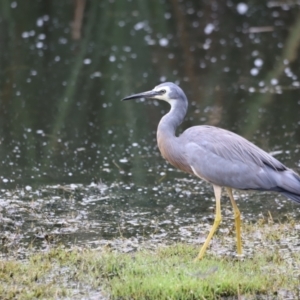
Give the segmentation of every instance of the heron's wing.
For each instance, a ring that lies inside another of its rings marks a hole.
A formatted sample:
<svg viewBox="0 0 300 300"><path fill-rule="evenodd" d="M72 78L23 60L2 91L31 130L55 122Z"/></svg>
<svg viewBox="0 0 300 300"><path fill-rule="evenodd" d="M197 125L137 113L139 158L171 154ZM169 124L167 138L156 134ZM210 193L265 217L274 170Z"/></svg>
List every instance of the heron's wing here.
<svg viewBox="0 0 300 300"><path fill-rule="evenodd" d="M196 175L208 181L221 186L227 186L239 189L271 189L276 185L275 180L270 174L270 170L283 171L287 169L284 165L267 153L242 137L226 130L210 126L197 126L189 129L182 134L182 138L185 143L185 154L188 162Z"/></svg>
<svg viewBox="0 0 300 300"><path fill-rule="evenodd" d="M261 167L268 166L275 170L286 170L287 168L280 162L272 156L244 138L232 132L219 128L211 126L194 126L184 132L182 135L187 142L193 142L202 147L206 150L215 154L227 160L255 164Z"/></svg>

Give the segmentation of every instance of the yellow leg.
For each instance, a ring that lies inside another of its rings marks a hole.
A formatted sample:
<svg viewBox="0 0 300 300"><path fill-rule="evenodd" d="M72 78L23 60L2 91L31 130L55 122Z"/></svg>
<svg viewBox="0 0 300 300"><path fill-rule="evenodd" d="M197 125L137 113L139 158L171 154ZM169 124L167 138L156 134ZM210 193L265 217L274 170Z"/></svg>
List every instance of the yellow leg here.
<svg viewBox="0 0 300 300"><path fill-rule="evenodd" d="M201 259L202 259L209 244L209 243L218 227L220 223L222 218L221 213L221 206L220 202L221 198L221 194L222 188L219 186L213 185L216 202L216 213L214 223L211 229L209 234L206 239L197 257L196 256L196 260Z"/></svg>
<svg viewBox="0 0 300 300"><path fill-rule="evenodd" d="M237 252L240 256L242 253L242 248L241 233L240 226L241 228L240 212L235 201L233 197L232 190L231 188L226 188L231 201L231 203L233 207L235 223L236 230L237 246Z"/></svg>

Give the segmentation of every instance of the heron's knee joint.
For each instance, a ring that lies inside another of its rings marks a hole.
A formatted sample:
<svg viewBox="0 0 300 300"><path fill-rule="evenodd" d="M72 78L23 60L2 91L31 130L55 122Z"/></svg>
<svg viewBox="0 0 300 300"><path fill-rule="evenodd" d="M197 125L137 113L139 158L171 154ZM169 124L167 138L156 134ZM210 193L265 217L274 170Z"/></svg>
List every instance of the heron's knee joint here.
<svg viewBox="0 0 300 300"><path fill-rule="evenodd" d="M235 219L239 219L241 215L240 211L238 210L234 212L234 217Z"/></svg>
<svg viewBox="0 0 300 300"><path fill-rule="evenodd" d="M214 221L215 224L219 225L222 220L222 217L220 216L216 216L215 220Z"/></svg>

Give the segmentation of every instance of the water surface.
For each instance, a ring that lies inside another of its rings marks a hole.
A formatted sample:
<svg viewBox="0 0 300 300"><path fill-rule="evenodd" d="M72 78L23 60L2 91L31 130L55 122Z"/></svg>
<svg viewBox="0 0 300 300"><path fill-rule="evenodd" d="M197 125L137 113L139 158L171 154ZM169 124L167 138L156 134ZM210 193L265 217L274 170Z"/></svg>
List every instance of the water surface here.
<svg viewBox="0 0 300 300"><path fill-rule="evenodd" d="M44 241L53 236L66 243L86 242L93 243L118 237L132 237L145 238L154 234L170 239L181 239L184 226L210 222L215 208L211 186L176 170L161 158L156 145L155 134L158 121L169 109L167 104L140 100L124 103L119 100L130 94L151 89L160 82L174 81L184 89L190 101L188 114L178 133L193 125L208 124L226 128L246 137L296 171L300 171L300 120L299 75L300 11L297 3L251 1L246 4L230 1L220 3L208 1L104 1L98 2L74 1L36 1L32 3L5 0L0 3L0 160L0 211L2 236L12 243ZM282 221L289 212L299 217L299 207L279 195L242 192L238 203L246 220L252 221L269 213ZM226 216L232 219L228 198L224 203Z"/></svg>

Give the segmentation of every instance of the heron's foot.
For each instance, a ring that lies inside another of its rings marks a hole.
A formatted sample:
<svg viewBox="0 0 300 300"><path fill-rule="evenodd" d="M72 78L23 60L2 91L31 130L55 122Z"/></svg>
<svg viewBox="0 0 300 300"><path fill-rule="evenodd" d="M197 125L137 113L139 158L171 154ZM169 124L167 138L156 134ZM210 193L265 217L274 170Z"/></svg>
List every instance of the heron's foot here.
<svg viewBox="0 0 300 300"><path fill-rule="evenodd" d="M234 212L235 225L236 231L237 249L237 253L238 255L242 255L242 248L241 231L241 225L240 212L237 208Z"/></svg>
<svg viewBox="0 0 300 300"><path fill-rule="evenodd" d="M196 258L194 260L195 262L199 260L202 260L206 251L206 247L204 250L204 244Z"/></svg>
<svg viewBox="0 0 300 300"><path fill-rule="evenodd" d="M237 253L238 255L242 255L243 254L242 247L241 234L240 230L240 226L238 225L235 227L237 228L236 232L237 246Z"/></svg>
<svg viewBox="0 0 300 300"><path fill-rule="evenodd" d="M221 192L222 188L218 186L214 185L213 185L216 201L216 213L214 223L198 255L195 260L200 260L203 258L207 248L212 238L220 223L222 219L221 212L221 206L220 202L221 196Z"/></svg>
<svg viewBox="0 0 300 300"><path fill-rule="evenodd" d="M233 207L235 223L236 232L237 248L237 253L238 255L242 255L242 250L241 231L241 214L235 201L232 193L232 189L227 187L227 191L231 201L231 203Z"/></svg>
<svg viewBox="0 0 300 300"><path fill-rule="evenodd" d="M212 238L220 223L222 218L221 215L218 214L215 219L214 223L211 229L209 234L206 239L203 245L200 250L198 255L195 260L200 260L204 257L206 250L207 249Z"/></svg>

